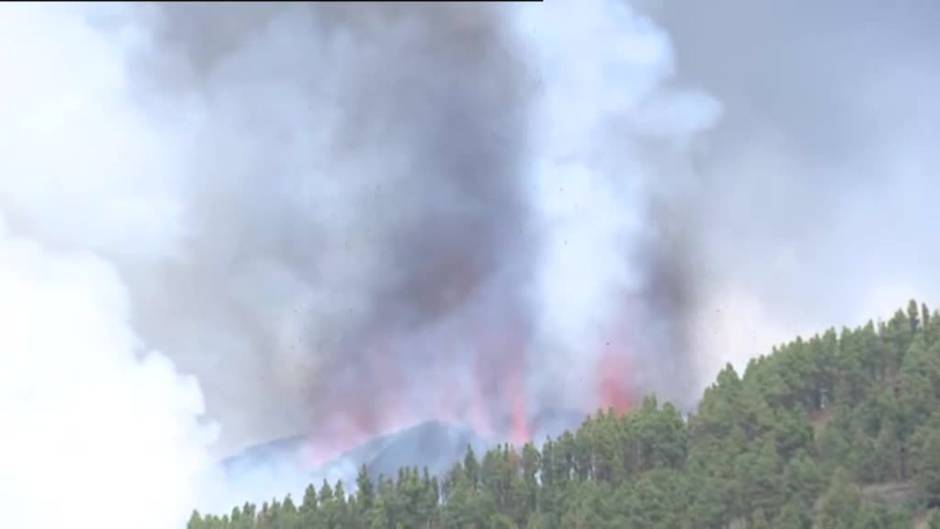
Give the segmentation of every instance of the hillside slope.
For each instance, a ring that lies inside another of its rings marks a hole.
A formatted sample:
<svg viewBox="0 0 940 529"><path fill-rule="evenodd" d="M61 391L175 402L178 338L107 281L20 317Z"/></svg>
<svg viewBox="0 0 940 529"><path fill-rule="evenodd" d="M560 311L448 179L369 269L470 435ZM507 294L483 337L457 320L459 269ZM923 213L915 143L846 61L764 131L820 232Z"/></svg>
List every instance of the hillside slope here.
<svg viewBox="0 0 940 529"><path fill-rule="evenodd" d="M440 480L412 468L376 482L364 471L357 478L359 493L349 496L338 486L309 487L299 506L291 498L258 508L249 504L222 517L194 514L189 529L360 528L498 528L723 529L728 527L798 529L907 529L916 523L940 526L940 519L927 519L925 511L940 504L940 315L912 302L886 322L870 323L855 329L830 330L807 339L799 338L751 361L742 375L728 365L704 393L696 412L685 418L676 408L649 397L629 413L599 412L575 430L546 441L540 448L497 446L479 456L472 450Z"/></svg>

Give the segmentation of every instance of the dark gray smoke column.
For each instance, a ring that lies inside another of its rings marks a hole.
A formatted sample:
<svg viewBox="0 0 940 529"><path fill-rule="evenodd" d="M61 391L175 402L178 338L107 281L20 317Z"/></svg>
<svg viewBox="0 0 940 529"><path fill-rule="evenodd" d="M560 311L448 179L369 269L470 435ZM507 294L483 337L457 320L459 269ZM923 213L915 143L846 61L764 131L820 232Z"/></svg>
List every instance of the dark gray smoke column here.
<svg viewBox="0 0 940 529"><path fill-rule="evenodd" d="M693 294L675 279L685 272L675 250L674 213L661 214L650 207L654 164L646 151L660 149L670 161L683 159L688 138L714 119L718 106L706 97L667 86L673 73L668 35L616 0L595 0L571 5L434 4L349 6L312 4L148 5L103 13L96 23L120 29L134 56L128 65L130 89L157 137L174 147L168 206L177 216L171 250L153 259L111 254L132 293L134 327L149 345L169 354L182 370L198 376L210 414L222 424L222 453L280 436L311 432L322 452L335 452L371 435L429 418L466 422L485 435L523 440L546 433L572 410L590 412L601 406L629 407L635 396L652 390L671 400L689 395L690 351L682 321Z"/></svg>
<svg viewBox="0 0 940 529"><path fill-rule="evenodd" d="M520 367L527 330L518 294L532 256L521 167L526 155L527 100L533 88L504 19L486 5L265 6L166 5L146 15L160 39L143 57L137 83L149 88L147 104L156 112L168 112L193 139L185 192L188 238L180 260L154 270L138 268L129 275L150 294L138 315L138 326L160 349L177 352L179 365L200 375L210 409L234 438L272 436L315 426L366 434L418 418L451 414L470 416L474 405L482 418L506 414L495 378Z"/></svg>

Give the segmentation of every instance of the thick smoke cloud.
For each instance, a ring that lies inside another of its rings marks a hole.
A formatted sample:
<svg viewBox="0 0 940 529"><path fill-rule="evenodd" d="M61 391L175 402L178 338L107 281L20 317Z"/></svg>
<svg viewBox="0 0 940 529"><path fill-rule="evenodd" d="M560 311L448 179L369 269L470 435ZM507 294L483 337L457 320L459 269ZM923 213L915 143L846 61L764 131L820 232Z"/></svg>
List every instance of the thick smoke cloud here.
<svg viewBox="0 0 940 529"><path fill-rule="evenodd" d="M180 261L134 272L154 293L138 313L141 329L161 347L178 352L181 367L204 375L210 409L224 415L233 438L296 433L298 428L343 429L348 433L323 432L322 437L372 434L408 421L469 407L480 391L491 392L508 361L505 339L527 340L515 285L523 281L532 247L521 177L531 83L506 24L496 12L481 6L375 6L367 10L352 6L230 6L217 24L218 7L168 5L146 16L157 41L141 55L139 85L150 90L152 109L175 109L179 121L193 120L193 140L183 192L189 231ZM444 397L456 400L448 410L437 409Z"/></svg>
<svg viewBox="0 0 940 529"><path fill-rule="evenodd" d="M664 223L652 223L653 160L646 153L652 143L683 159L690 138L719 117L720 105L704 94L666 85L674 72L669 37L645 18L617 2L591 2L575 13L565 9L533 9L522 16L522 30L535 44L529 50L542 82L531 138L534 144L530 186L539 224L540 254L534 273L536 294L533 310L539 326L535 351L544 369L542 382L550 389L537 398L542 403L563 394L564 404L588 410L601 406L625 407L642 392L653 392L681 402L692 396L685 391L694 376L688 365L691 350L680 329L673 328L673 317L687 302L685 292L672 290L682 284L671 280L674 249L668 246L676 239L663 237Z"/></svg>
<svg viewBox="0 0 940 529"><path fill-rule="evenodd" d="M178 526L185 519L211 467L208 448L216 432L197 420L204 410L201 394L193 377L182 377L166 357L153 351L139 356L140 342L127 325L127 297L113 269L94 255L52 253L32 242L0 233L0 312L4 320L3 346L5 370L0 371L0 413L4 426L0 466L0 505L4 506L6 522L19 527L52 527L95 520L101 527L116 528L144 512L151 514L139 523L153 529Z"/></svg>
<svg viewBox="0 0 940 529"><path fill-rule="evenodd" d="M101 34L86 25L82 10L12 5L1 8L0 36L0 172L0 314L4 323L0 338L0 420L4 425L0 449L0 500L6 524L30 529L79 524L116 529L147 513L137 524L152 529L180 528L212 475L211 445L217 435L217 426L205 419L203 398L194 376L181 374L167 355L152 350L130 325L133 299L117 268L100 255L106 253L130 261L165 259L176 251L178 210L173 185L175 142L138 112L127 89L123 60L140 42L138 33ZM70 68L78 63L84 67L78 75Z"/></svg>
<svg viewBox="0 0 940 529"><path fill-rule="evenodd" d="M179 259L125 266L132 289L144 293L135 320L144 335L202 381L209 410L221 419L224 440L233 446L309 430L324 457L376 433L435 417L470 423L483 434L520 440L546 433L556 411L627 405L634 392L656 390L675 398L687 396L677 377L690 375L687 346L657 313L656 302L676 303L647 277L637 240L659 237L643 228L646 167L639 140L680 143L715 117L717 104L703 96L660 88L673 72L667 36L617 2L595 2L581 10L451 5L425 6L240 6L169 5L133 15L154 40L136 55L133 80L147 111L178 124L189 143L180 191L185 229Z"/></svg>
<svg viewBox="0 0 940 529"><path fill-rule="evenodd" d="M635 389L662 388L669 376L688 371L668 332L656 334L644 295L648 280L632 254L643 234L645 162L639 156L640 138L679 142L712 119L716 104L700 96L660 90L671 73L669 39L647 21L615 2L595 2L580 10L455 5L350 7L295 5L164 5L12 9L17 21L5 34L4 68L21 74L4 86L5 113L2 209L12 232L58 252L88 252L116 271L115 282L128 292L127 320L114 319L200 381L209 414L222 427L216 455L277 436L310 432L316 461L376 433L432 417L470 423L484 435L522 440L545 434L568 411L627 405ZM178 417L185 424L202 415L195 409Z"/></svg>
<svg viewBox="0 0 940 529"><path fill-rule="evenodd" d="M98 343L74 338L75 356L61 344L41 347L43 357L14 344L17 355L43 363L80 364L96 386L121 407L91 406L85 443L107 451L119 445L145 450L175 474L153 483L178 490L153 523L166 526L197 501L214 506L271 493L270 483L296 488L316 463L372 435L431 418L469 423L484 436L522 441L555 430L574 411L604 405L627 406L637 388L666 387L656 374L687 372L682 355L670 371L654 352L680 342L654 335L644 300L646 279L630 253L642 232L644 163L637 154L639 137L680 140L713 118L715 103L700 96L659 90L671 73L669 42L663 33L616 2L595 2L573 15L565 10L461 5L356 7L295 5L164 5L13 9L5 36L4 70L21 73L4 86L4 165L0 205L13 234L34 243L51 270L84 271L71 255L87 255L108 278L86 283L89 307L72 307L97 318L102 332L125 337L105 359ZM248 483L224 484L203 471L210 447L203 426L202 393L222 436L211 448L216 457L250 443L288 434L309 433L309 462ZM68 387L40 379L27 384L64 404L55 413L26 408L54 424L67 425L74 401ZM40 277L16 285L23 294L44 288L66 298L71 284ZM189 403L129 420L118 412L132 405L144 410L159 401ZM102 471L103 491L120 482L120 497L137 493L125 477ZM696 110L671 122L660 114L677 105ZM95 295L121 298L118 309L99 309ZM176 370L194 374L203 393L177 379ZM119 473L134 466L117 457L105 467ZM139 357L139 349L153 347L168 355ZM136 382L153 388L154 396L136 394ZM62 326L50 308L48 330ZM613 47L585 39L602 35Z"/></svg>
<svg viewBox="0 0 940 529"><path fill-rule="evenodd" d="M703 4L641 2L642 14L622 2L599 1L534 5L124 5L4 7L0 27L0 90L1 309L25 331L0 337L6 369L0 373L0 413L21 433L0 456L0 504L15 504L20 527L61 525L56 513L82 512L107 497L135 512L154 512L153 527L173 527L195 503L218 506L302 486L307 468L262 470L249 489L230 490L208 463L252 443L287 435L310 435L309 466L378 433L432 418L466 423L490 438L541 438L574 410L629 406L638 395L652 391L687 406L720 365L766 351L777 341L830 324L855 324L917 296L933 302L940 294L930 275L937 239L935 176L940 117L936 9L932 4L824 6L731 1ZM43 518L43 487L57 478L74 497L55 491L57 508ZM97 524L116 527L130 516L117 510Z"/></svg>

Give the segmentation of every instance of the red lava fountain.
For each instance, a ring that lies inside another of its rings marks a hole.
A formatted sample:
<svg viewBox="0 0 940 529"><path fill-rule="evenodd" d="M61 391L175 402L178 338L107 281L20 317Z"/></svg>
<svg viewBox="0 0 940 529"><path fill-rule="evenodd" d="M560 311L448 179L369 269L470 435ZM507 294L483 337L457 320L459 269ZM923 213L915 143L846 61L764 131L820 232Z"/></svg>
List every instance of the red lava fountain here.
<svg viewBox="0 0 940 529"><path fill-rule="evenodd" d="M526 394L522 369L514 369L509 376L509 396L511 400L511 426L510 439L513 444L517 445L521 445L527 442L531 439L531 432L529 426L529 421L527 416L526 399Z"/></svg>
<svg viewBox="0 0 940 529"><path fill-rule="evenodd" d="M430 365L421 380L420 391L408 392L419 381L407 373L408 366L422 368L414 359L403 366L394 360L402 356L392 352L410 349L413 343L394 335L370 340L365 350L368 361L334 373L325 402L335 403L327 413L318 417L316 429L310 435L311 448L309 454L311 461L323 462L375 436L411 426L426 420L444 420L467 424L481 436L508 441L518 447L533 440L533 432L545 426L538 418L557 410L545 410L538 402L531 402L529 365L530 345L529 334L524 323L514 319L473 319L443 333L442 344L451 338L472 340L475 357L469 368ZM575 388L579 394L593 395L587 409L579 410L587 414L600 408L621 413L628 411L635 397L630 360L629 338L621 330L602 342L594 358L594 376L584 382L589 387ZM362 380L382 382L363 387ZM422 343L424 350L434 348Z"/></svg>
<svg viewBox="0 0 940 529"><path fill-rule="evenodd" d="M623 350L610 346L609 341L598 364L598 384L597 388L600 407L605 410L612 409L618 413L624 413L629 410L632 400L632 392L628 377L630 371L628 358Z"/></svg>

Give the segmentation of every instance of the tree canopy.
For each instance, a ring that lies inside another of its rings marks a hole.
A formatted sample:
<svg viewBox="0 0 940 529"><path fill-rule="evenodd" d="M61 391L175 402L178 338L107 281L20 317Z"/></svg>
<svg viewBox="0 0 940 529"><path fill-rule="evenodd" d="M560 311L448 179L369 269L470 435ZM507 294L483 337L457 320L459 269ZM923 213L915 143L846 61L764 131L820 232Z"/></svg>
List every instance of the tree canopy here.
<svg viewBox="0 0 940 529"><path fill-rule="evenodd" d="M464 459L439 478L417 468L402 468L396 476L381 476L373 483L363 467L355 483L356 494L347 494L342 483L310 485L298 506L290 496L258 506L246 504L222 516L193 513L187 529L677 529L693 528L862 529L910 527L913 511L940 505L940 315L913 301L886 322L870 322L856 329L829 330L806 339L798 338L750 361L741 375L729 364L705 391L695 413L684 417L680 410L651 396L626 414L604 409L587 418L578 430L545 440L541 447L499 445L478 456L469 447ZM898 484L899 490L912 492L889 501L875 493L882 484ZM929 527L940 527L940 517L933 515Z"/></svg>

